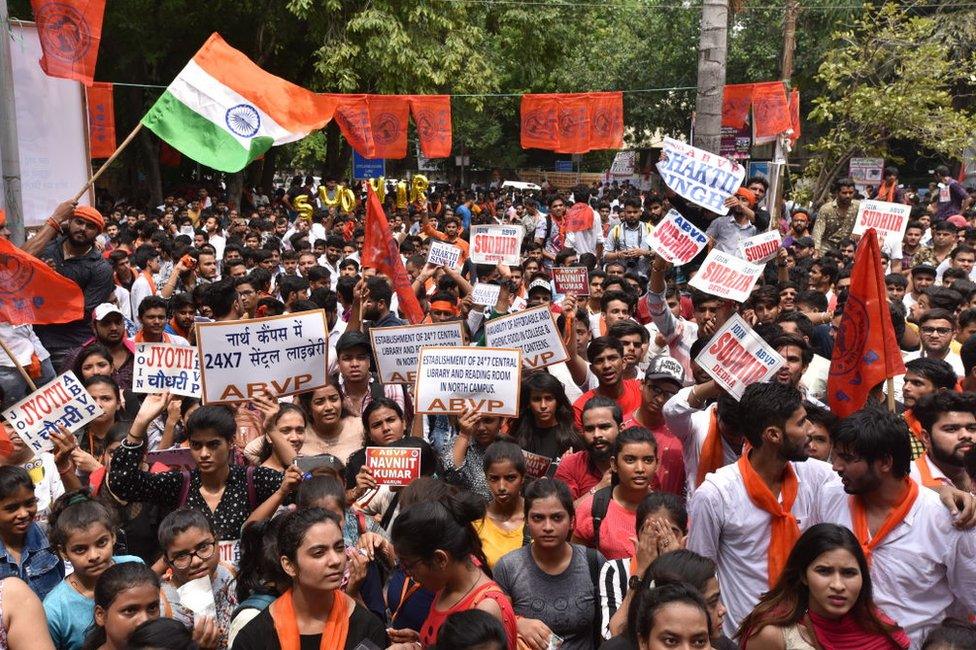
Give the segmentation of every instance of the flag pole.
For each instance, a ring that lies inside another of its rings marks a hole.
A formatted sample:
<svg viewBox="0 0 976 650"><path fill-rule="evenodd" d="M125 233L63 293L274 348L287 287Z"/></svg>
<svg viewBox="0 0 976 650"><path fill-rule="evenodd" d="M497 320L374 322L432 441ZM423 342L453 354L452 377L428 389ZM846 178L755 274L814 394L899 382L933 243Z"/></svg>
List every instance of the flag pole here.
<svg viewBox="0 0 976 650"><path fill-rule="evenodd" d="M32 393L37 391L37 387L29 375L13 354L4 341L0 338L0 346L17 368L25 381L31 389Z"/></svg>
<svg viewBox="0 0 976 650"><path fill-rule="evenodd" d="M894 378L889 376L886 380L887 396L887 404L888 410L892 413L896 413L896 409L894 391Z"/></svg>
<svg viewBox="0 0 976 650"><path fill-rule="evenodd" d="M98 179L111 164L131 142L136 136L142 128L141 120L106 161L100 167L95 173L79 191L71 201L76 203L81 197Z"/></svg>

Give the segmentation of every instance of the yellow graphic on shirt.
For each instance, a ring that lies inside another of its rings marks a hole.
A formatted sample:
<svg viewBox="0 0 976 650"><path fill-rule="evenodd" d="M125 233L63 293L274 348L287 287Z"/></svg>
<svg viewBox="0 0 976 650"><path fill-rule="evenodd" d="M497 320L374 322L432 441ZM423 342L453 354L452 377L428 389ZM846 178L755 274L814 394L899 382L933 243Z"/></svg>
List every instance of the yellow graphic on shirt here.
<svg viewBox="0 0 976 650"><path fill-rule="evenodd" d="M35 487L41 483L45 476L45 471L42 460L41 458L35 458L22 466L28 473Z"/></svg>

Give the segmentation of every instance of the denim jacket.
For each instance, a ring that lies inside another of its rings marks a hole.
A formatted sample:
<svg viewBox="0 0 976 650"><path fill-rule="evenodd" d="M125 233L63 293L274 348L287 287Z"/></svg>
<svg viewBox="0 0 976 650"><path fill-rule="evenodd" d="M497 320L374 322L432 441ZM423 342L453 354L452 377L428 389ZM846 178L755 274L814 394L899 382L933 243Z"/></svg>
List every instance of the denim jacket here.
<svg viewBox="0 0 976 650"><path fill-rule="evenodd" d="M0 541L0 579L15 576L25 581L41 600L65 577L64 563L53 550L45 534L36 522L28 528L20 566L10 557L2 541Z"/></svg>

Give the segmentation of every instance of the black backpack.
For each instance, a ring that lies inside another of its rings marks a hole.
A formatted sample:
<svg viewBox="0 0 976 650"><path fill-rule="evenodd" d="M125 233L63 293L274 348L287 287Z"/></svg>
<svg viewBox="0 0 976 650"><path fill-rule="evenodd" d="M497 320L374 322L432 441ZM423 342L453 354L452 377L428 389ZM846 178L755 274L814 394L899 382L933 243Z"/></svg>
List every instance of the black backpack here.
<svg viewBox="0 0 976 650"><path fill-rule="evenodd" d="M608 486L597 491L594 495L591 511L592 521L593 519L594 538L593 547L598 549L600 542L600 531L602 522L606 516L612 496L613 486Z"/></svg>

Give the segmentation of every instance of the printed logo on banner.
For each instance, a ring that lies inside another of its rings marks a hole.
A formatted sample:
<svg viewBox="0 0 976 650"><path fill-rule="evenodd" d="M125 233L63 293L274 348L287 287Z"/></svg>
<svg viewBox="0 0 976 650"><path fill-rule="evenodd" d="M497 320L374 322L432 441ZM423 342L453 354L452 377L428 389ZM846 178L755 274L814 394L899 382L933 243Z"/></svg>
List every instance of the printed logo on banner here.
<svg viewBox="0 0 976 650"><path fill-rule="evenodd" d="M398 486L405 486L421 476L421 449L414 447L367 447L365 466L369 468L377 485Z"/></svg>
<svg viewBox="0 0 976 650"><path fill-rule="evenodd" d="M67 63L72 63L80 60L86 55L92 44L91 28L85 16L69 3L59 2L47 2L40 5L35 15L38 25L39 35L42 40L45 52Z"/></svg>
<svg viewBox="0 0 976 650"><path fill-rule="evenodd" d="M76 377L72 371L67 371L3 412L6 420L26 445L36 453L53 449L53 443L50 439L50 435L62 426L70 432L76 431L103 413L101 408Z"/></svg>
<svg viewBox="0 0 976 650"><path fill-rule="evenodd" d="M879 242L890 247L895 246L902 241L907 227L911 210L911 206L895 203L872 200L864 200L860 202L853 229L851 234L862 235L870 228L877 230Z"/></svg>
<svg viewBox="0 0 976 650"><path fill-rule="evenodd" d="M168 389L173 394L193 397L201 397L201 375L199 365L199 356L196 348L162 343L139 343L137 347L133 377L133 393L160 393Z"/></svg>
<svg viewBox="0 0 976 650"><path fill-rule="evenodd" d="M373 357L376 361L379 378L382 383L391 383L412 384L416 381L419 351L424 346L463 346L463 324L457 321L447 323L371 328L369 332L373 351Z"/></svg>
<svg viewBox="0 0 976 650"><path fill-rule="evenodd" d="M494 306L497 302L500 291L500 285L478 282L473 287L471 296L473 305Z"/></svg>
<svg viewBox="0 0 976 650"><path fill-rule="evenodd" d="M549 307L544 305L487 321L484 326L486 345L497 348L517 348L523 352L522 361L527 367L535 369L559 363L568 359L568 355Z"/></svg>
<svg viewBox="0 0 976 650"><path fill-rule="evenodd" d="M199 355L202 359L201 370L203 403L213 403L243 401L261 392L268 392L275 397L313 390L326 384L327 352L327 331L324 310L318 310L250 320L196 324Z"/></svg>
<svg viewBox="0 0 976 650"><path fill-rule="evenodd" d="M584 267L555 267L551 269L556 293L559 294L572 294L578 296L589 296L589 275L588 270Z"/></svg>
<svg viewBox="0 0 976 650"><path fill-rule="evenodd" d="M457 414L466 409L502 416L518 417L522 361L522 350L485 347L441 347L434 346L421 348L417 380L414 387L416 414Z"/></svg>
<svg viewBox="0 0 976 650"><path fill-rule="evenodd" d="M726 215L729 211L723 202L735 193L744 179L746 169L737 163L717 155L670 138L665 138L663 145L663 159L655 165L668 187L684 198L706 209L721 215Z"/></svg>
<svg viewBox="0 0 976 650"><path fill-rule="evenodd" d="M261 125L261 118L259 113L254 106L247 104L239 104L228 109L225 116L225 121L227 126L234 134L244 138L250 138L257 134Z"/></svg>
<svg viewBox="0 0 976 650"><path fill-rule="evenodd" d="M460 261L461 251L459 247L439 241L431 241L427 262L428 263L435 266L445 266L455 269L459 269L461 265Z"/></svg>
<svg viewBox="0 0 976 650"><path fill-rule="evenodd" d="M738 314L734 314L714 335L696 359L699 366L709 374L716 382L737 399L741 398L746 386L754 383L768 381L785 364L785 360L759 336L752 329Z"/></svg>
<svg viewBox="0 0 976 650"><path fill-rule="evenodd" d="M754 264L764 264L776 257L780 248L782 243L782 239L778 230L773 230L768 232L759 234L739 242L739 252L741 257L747 261Z"/></svg>
<svg viewBox="0 0 976 650"><path fill-rule="evenodd" d="M512 225L483 224L470 226L470 251L472 262L479 264L503 264L513 266L520 264L521 247L525 234L525 228L520 225Z"/></svg>
<svg viewBox="0 0 976 650"><path fill-rule="evenodd" d="M672 264L681 265L690 262L706 245L708 241L706 234L695 226L675 210L671 209L666 216L652 231L648 241L650 248L667 262Z"/></svg>
<svg viewBox="0 0 976 650"><path fill-rule="evenodd" d="M693 287L707 293L738 302L744 302L749 296L763 270L763 266L756 265L737 257L726 254L716 249L712 249L707 256L699 270L688 284Z"/></svg>

